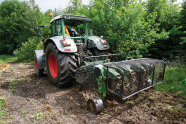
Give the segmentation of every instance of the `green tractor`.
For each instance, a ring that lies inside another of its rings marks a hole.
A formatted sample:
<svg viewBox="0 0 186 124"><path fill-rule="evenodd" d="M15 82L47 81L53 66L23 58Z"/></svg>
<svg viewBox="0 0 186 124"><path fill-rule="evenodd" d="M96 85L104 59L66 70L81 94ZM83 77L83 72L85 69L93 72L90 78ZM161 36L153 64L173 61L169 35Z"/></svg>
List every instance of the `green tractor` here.
<svg viewBox="0 0 186 124"><path fill-rule="evenodd" d="M56 17L55 17L51 20L50 24L52 25L48 26L38 26L40 27L47 28L51 29L51 37L47 39L44 43L44 50L35 50L35 57L36 71L38 76L40 76L44 74L47 74L51 83L59 87L63 87L70 84L70 83L74 81L75 77L75 70L79 67L83 65L83 58L89 56L94 55L94 56L107 54L107 50L110 47L108 43L103 39L99 37L95 36L91 36L91 32L90 34L87 27L88 22L92 21L92 20L82 16L72 15L61 15ZM76 35L75 32L71 31L70 27L74 26L74 25L78 27L78 32L79 30L80 35ZM37 28L37 34L40 38L41 35L40 28Z"/></svg>
<svg viewBox="0 0 186 124"><path fill-rule="evenodd" d="M107 94L113 94L119 97L124 100L130 97L154 86L162 83L164 75L165 69L165 63L161 60L145 58L128 60L118 61L117 56L119 54L109 54L107 51L110 47L108 43L102 37L94 36L93 37L92 30L88 31L87 23L92 21L92 20L82 16L74 15L60 15L52 19L49 26L38 26L40 27L47 28L51 30L51 37L47 39L44 43L44 50L35 50L35 62L36 72L38 76L42 76L43 74L47 74L49 78L50 83L58 87L63 87L69 85L73 82L77 82L97 91L100 95L100 97L93 98L88 100L88 107L91 111L96 112L100 112L103 108L103 101ZM77 26L77 30L78 34L72 29L69 28L75 26L73 25ZM37 35L41 36L40 28L37 28Z"/></svg>

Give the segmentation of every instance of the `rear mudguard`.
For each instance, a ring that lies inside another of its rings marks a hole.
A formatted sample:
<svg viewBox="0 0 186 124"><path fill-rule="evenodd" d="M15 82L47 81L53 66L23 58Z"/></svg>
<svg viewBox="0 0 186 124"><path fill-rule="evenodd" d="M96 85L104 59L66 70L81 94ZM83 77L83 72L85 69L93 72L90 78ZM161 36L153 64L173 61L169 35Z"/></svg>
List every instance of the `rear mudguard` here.
<svg viewBox="0 0 186 124"><path fill-rule="evenodd" d="M77 51L77 47L75 43L74 44L74 40L67 36L64 37L66 37L66 41L67 39L69 43L70 42L71 45L69 46L64 47L62 43L63 37L64 36L56 36L54 37L48 38L44 44L44 50L47 50L46 49L47 45L51 42L53 42L55 44L59 51L67 53L76 53ZM45 52L47 51L45 51L43 51ZM67 50L69 51L66 51Z"/></svg>
<svg viewBox="0 0 186 124"><path fill-rule="evenodd" d="M34 50L36 56L38 67L38 69L43 69L44 67L43 68L43 63L44 59L42 58L44 58L44 54L43 50Z"/></svg>

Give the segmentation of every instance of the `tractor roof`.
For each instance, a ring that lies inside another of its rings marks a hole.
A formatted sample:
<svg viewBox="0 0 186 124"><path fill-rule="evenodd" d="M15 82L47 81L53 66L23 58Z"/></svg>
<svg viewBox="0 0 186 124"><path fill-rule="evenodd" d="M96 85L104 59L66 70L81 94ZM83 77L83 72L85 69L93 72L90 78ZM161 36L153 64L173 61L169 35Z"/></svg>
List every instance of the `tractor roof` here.
<svg viewBox="0 0 186 124"><path fill-rule="evenodd" d="M88 21L92 21L92 20L86 17L77 15L60 15L55 17L50 21L50 25L54 20L62 19L69 20L73 20L76 21L74 20L83 21L87 22Z"/></svg>

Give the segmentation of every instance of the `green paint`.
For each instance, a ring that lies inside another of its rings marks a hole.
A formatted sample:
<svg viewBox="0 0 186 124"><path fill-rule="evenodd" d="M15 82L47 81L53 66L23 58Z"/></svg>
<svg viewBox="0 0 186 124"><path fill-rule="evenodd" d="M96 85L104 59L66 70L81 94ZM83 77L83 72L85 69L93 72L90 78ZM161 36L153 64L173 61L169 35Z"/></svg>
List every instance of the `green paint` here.
<svg viewBox="0 0 186 124"><path fill-rule="evenodd" d="M61 35L64 36L66 34L67 35L65 32L65 26L64 28L65 23L64 25L64 19L61 19L61 23L62 29Z"/></svg>
<svg viewBox="0 0 186 124"><path fill-rule="evenodd" d="M101 65L97 65L96 68L97 68L101 71L101 75L99 75L99 78L96 78L96 76L93 76L96 74L91 73L90 76L92 80L95 80L95 78L98 85L98 92L102 94L102 99L103 101L106 96L106 86L105 84L107 71L109 71L108 73L108 77L114 79L112 78L117 78L119 74L116 69L109 68L109 70L107 70L105 66L102 65L102 63L106 63L106 61L104 60L101 61L89 62L84 61L84 65L86 66L91 65L99 64Z"/></svg>
<svg viewBox="0 0 186 124"><path fill-rule="evenodd" d="M102 99L103 101L106 96L106 91L105 80L106 80L104 66L103 65L99 65L99 66L96 67L99 68L101 72L101 74L98 79L96 77L96 80L98 84L98 92L102 94Z"/></svg>
<svg viewBox="0 0 186 124"><path fill-rule="evenodd" d="M88 37L88 32L87 23L84 23L86 36L84 37Z"/></svg>
<svg viewBox="0 0 186 124"><path fill-rule="evenodd" d="M65 23L66 25L65 21L67 20L63 19L60 19L53 21L50 26L40 26L46 28L47 28L51 30L51 37L55 37L55 33L58 31L59 28L61 31L61 33L57 36L68 36L65 32ZM88 32L88 30L87 23L82 21L82 24L84 24L84 27L86 35L84 38L80 37L76 37L76 38L73 37L72 39L84 39L88 37L89 37ZM57 25L57 21L60 21L61 23L59 26L59 22ZM76 20L74 20L74 22L78 21L78 19Z"/></svg>

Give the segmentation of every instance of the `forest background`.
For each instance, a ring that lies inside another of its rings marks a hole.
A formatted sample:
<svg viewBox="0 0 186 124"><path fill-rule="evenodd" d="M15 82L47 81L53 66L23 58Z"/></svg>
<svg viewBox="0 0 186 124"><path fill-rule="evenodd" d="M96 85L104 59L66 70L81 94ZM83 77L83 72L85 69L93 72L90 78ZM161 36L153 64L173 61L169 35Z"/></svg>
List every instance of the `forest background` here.
<svg viewBox="0 0 186 124"><path fill-rule="evenodd" d="M97 0L91 1L89 5L83 5L81 0L71 0L67 7L63 9L57 9L52 10L49 8L45 13L41 12L39 7L34 0L25 1L13 0L4 0L0 5L0 54L12 54L15 49L18 55L18 60L22 61L27 60L33 60L34 49L41 49L42 47L41 38L36 38L36 28L40 25L49 25L50 20L53 19L49 15L50 12L53 13L54 17L61 14L72 14L85 16L94 20L88 25L89 29L93 29L94 35L103 36L112 47L109 52L114 53L121 53L123 60L127 57L147 57L161 59L165 58L170 59L178 59L185 60L185 54L186 40L185 36L186 26L186 2L184 2L180 5L178 4L174 4L174 0L150 0L146 1L138 0ZM48 30L42 30L43 37L49 37L50 31Z"/></svg>

